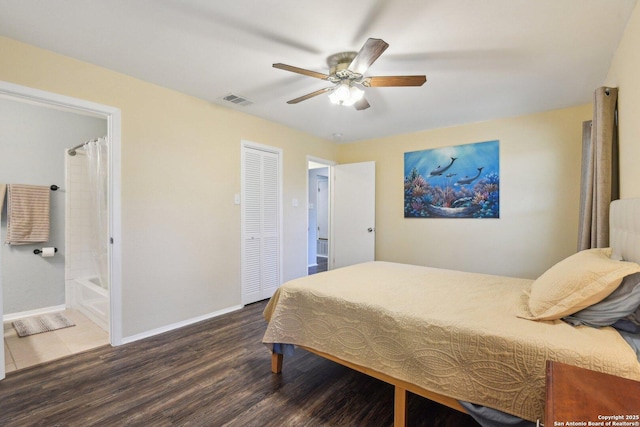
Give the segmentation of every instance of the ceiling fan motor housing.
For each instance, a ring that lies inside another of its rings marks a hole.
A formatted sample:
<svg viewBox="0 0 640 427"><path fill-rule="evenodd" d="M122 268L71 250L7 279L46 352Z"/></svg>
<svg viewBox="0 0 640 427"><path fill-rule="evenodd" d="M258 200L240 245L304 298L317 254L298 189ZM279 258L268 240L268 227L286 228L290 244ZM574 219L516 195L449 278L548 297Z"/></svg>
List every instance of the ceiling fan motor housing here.
<svg viewBox="0 0 640 427"><path fill-rule="evenodd" d="M330 75L336 74L336 72L347 69L348 67L356 56L358 52L340 52L332 55L327 58L327 64L330 69Z"/></svg>

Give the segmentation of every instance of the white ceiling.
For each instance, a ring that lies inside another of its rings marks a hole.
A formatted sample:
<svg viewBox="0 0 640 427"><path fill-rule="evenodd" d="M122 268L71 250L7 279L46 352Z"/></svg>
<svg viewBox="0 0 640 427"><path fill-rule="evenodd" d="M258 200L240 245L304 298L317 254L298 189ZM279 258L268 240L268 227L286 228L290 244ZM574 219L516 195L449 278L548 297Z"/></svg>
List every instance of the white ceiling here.
<svg viewBox="0 0 640 427"><path fill-rule="evenodd" d="M0 35L38 46L222 105L339 142L349 142L590 103L594 88L602 85L614 53L636 0L327 0L321 1L275 0L0 0ZM291 106L286 101L331 85L324 81L272 68L278 62L327 74L326 57L340 51L358 51L368 37L384 39L390 46L365 75L427 75L427 82L422 87L366 88L366 96L372 108L358 112L352 107L331 105L325 94ZM249 99L254 104L242 107L221 100L229 92Z"/></svg>

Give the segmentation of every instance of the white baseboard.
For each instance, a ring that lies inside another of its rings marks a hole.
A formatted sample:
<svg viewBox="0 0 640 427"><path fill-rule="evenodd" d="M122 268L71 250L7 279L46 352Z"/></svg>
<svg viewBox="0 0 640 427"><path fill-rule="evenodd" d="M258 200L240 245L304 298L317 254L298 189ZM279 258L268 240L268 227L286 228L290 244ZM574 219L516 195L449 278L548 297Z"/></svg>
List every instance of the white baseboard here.
<svg viewBox="0 0 640 427"><path fill-rule="evenodd" d="M66 305L61 305L55 306L48 307L32 310L21 312L14 313L3 315L3 322L12 321L28 317L45 314L63 311L66 309Z"/></svg>
<svg viewBox="0 0 640 427"><path fill-rule="evenodd" d="M186 326L205 320L223 315L243 308L240 304L239 306L235 306L186 320L148 331L127 337L123 337L122 344L126 344L163 333L167 332Z"/></svg>

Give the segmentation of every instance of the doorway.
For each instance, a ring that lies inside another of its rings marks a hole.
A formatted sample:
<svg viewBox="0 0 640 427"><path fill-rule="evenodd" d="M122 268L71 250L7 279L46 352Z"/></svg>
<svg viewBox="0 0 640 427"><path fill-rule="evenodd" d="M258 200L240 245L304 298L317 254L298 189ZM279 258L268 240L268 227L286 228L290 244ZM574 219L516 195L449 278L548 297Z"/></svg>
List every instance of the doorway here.
<svg viewBox="0 0 640 427"><path fill-rule="evenodd" d="M307 247L308 275L363 262L373 261L375 257L375 164L373 161L338 165L330 161L308 158L308 220ZM325 224L321 212L326 208L327 219ZM326 251L322 245L326 244Z"/></svg>
<svg viewBox="0 0 640 427"><path fill-rule="evenodd" d="M308 218L307 253L308 275L314 274L328 270L330 239L331 232L330 227L330 179L331 167L336 163L325 160L319 159L308 159L308 199Z"/></svg>
<svg viewBox="0 0 640 427"><path fill-rule="evenodd" d="M109 190L107 195L109 208L109 242L108 246L109 294L109 316L111 320L108 329L108 341L113 345L122 344L121 306L121 252L120 248L121 236L120 193L120 144L121 138L120 131L121 115L119 109L91 102L0 81L0 97L5 100L17 102L51 110L60 110L82 116L88 116L106 121L106 136L111 142L109 150ZM6 358L4 345L3 350L0 354L0 379L4 379ZM2 272L0 272L0 317L4 318L4 310ZM65 189L65 183L63 179L57 183L47 181L47 184L60 184ZM64 201L65 194L57 190L61 194L55 194ZM59 201L52 196L52 203ZM47 144L46 140L36 142ZM3 340L5 331L3 327ZM73 141L68 144L74 145Z"/></svg>

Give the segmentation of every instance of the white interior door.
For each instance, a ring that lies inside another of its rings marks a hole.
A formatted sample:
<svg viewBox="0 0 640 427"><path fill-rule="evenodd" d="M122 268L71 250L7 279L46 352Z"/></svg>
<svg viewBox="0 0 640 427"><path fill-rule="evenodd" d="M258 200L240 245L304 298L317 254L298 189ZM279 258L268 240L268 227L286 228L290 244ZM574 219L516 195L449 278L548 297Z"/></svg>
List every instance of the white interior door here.
<svg viewBox="0 0 640 427"><path fill-rule="evenodd" d="M332 190L330 254L329 267L331 269L375 260L375 161L349 164L337 165L332 168L333 186Z"/></svg>
<svg viewBox="0 0 640 427"><path fill-rule="evenodd" d="M281 282L281 186L280 153L243 144L242 149L242 286L242 303L247 304L271 297Z"/></svg>

